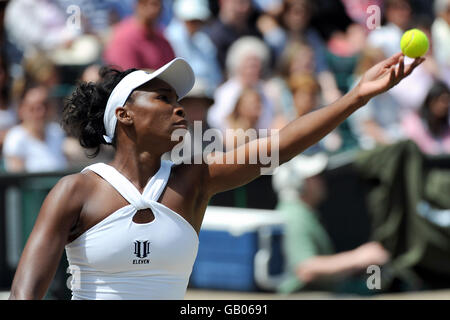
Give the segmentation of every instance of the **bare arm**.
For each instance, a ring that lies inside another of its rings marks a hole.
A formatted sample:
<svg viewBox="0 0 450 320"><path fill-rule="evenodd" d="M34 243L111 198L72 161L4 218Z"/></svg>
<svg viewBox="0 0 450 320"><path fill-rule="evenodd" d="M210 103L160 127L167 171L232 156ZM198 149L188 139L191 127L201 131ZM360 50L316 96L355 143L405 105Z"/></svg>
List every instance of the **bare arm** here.
<svg viewBox="0 0 450 320"><path fill-rule="evenodd" d="M77 220L83 204L82 198L80 174L63 177L47 196L43 204L33 230L28 239L15 274L11 289L10 299L42 299L45 295L59 265L63 250L69 236L70 230Z"/></svg>
<svg viewBox="0 0 450 320"><path fill-rule="evenodd" d="M296 119L280 130L278 136L279 146L278 150L279 164L286 162L310 146L316 143L335 128L349 116L360 107L364 105L373 97L390 89L413 71L425 59L419 58L405 68L403 55L399 53L381 62L370 69L364 74L359 84L348 93L338 100L330 105ZM263 167L258 156L260 147L265 144L270 151L272 142L269 138L261 138L249 142L225 154L213 155L207 167L207 176L205 180L206 188L211 195L243 185L258 177L261 173L260 169ZM236 159L240 154L244 156L245 160L243 164L238 164L236 160L231 164L226 161L230 153L234 153ZM249 159L258 159L257 164L251 164ZM221 164L216 160L222 158Z"/></svg>
<svg viewBox="0 0 450 320"><path fill-rule="evenodd" d="M296 271L297 275L305 284L326 278L334 278L343 276L347 276L355 272L363 270L370 265L377 265L381 266L387 262L389 258L389 254L378 242L369 242L355 249L332 255L324 256L316 256L301 262L297 267Z"/></svg>

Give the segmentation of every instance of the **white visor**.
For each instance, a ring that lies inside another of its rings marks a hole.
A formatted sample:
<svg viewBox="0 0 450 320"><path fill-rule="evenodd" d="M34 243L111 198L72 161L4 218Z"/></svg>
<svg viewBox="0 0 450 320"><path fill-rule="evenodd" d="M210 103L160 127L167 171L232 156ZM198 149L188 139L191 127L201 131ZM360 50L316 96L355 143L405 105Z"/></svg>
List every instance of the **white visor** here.
<svg viewBox="0 0 450 320"><path fill-rule="evenodd" d="M123 106L133 90L155 78L158 78L164 81L172 87L175 91L179 100L183 98L192 88L195 82L195 77L192 69L185 59L180 58L176 58L152 73L143 70L139 70L132 72L123 78L114 88L108 99L104 115L104 122L106 133L103 137L107 143L111 143L114 136L117 119L115 113L116 108Z"/></svg>

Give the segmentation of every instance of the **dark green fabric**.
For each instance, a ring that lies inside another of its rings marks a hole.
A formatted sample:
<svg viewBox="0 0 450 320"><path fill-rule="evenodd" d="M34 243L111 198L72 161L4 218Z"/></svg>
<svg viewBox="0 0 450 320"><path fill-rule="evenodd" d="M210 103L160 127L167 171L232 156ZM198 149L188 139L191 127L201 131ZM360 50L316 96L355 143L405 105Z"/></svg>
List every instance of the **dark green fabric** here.
<svg viewBox="0 0 450 320"><path fill-rule="evenodd" d="M410 141L404 141L397 144L384 147L380 147L375 150L361 153L355 163L357 169L361 176L370 185L367 200L368 208L372 223L372 240L380 241L383 245L392 255L392 260L389 265L390 275L386 281L398 278L410 283L414 286L422 287L427 285L422 277L414 271L419 268L431 274L438 275L438 279L450 282L450 228L446 226L441 226L418 214L417 208L420 203L425 203L439 210L450 209L450 169L434 166L433 161L429 161L429 157L425 157L414 143ZM450 155L447 160L450 161Z"/></svg>

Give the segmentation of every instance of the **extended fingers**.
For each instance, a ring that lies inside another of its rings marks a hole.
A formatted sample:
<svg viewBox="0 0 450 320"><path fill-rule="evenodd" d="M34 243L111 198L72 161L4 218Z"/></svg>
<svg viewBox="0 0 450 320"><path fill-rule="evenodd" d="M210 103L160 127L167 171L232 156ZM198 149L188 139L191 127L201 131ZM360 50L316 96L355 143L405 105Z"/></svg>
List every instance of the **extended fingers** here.
<svg viewBox="0 0 450 320"><path fill-rule="evenodd" d="M388 83L389 88L393 87L398 81L396 74L395 66L391 66L389 70L389 85Z"/></svg>
<svg viewBox="0 0 450 320"><path fill-rule="evenodd" d="M399 59L399 67L398 65L396 76L398 80L401 80L404 76L404 69L405 71L404 64L404 56L401 56Z"/></svg>
<svg viewBox="0 0 450 320"><path fill-rule="evenodd" d="M411 64L406 67L405 73L405 77L412 73L412 71L424 61L425 61L425 58L416 58Z"/></svg>
<svg viewBox="0 0 450 320"><path fill-rule="evenodd" d="M392 86L397 84L403 79L412 73L413 70L425 60L425 58L417 58L410 64L405 67L404 60L404 56L399 57L399 62L397 67L393 66L390 67L391 71L390 78L390 85ZM392 70L396 70L395 71L392 75Z"/></svg>
<svg viewBox="0 0 450 320"><path fill-rule="evenodd" d="M401 52L398 53L383 61L382 64L387 68L396 65L398 63L399 63L401 57L403 57L403 53Z"/></svg>

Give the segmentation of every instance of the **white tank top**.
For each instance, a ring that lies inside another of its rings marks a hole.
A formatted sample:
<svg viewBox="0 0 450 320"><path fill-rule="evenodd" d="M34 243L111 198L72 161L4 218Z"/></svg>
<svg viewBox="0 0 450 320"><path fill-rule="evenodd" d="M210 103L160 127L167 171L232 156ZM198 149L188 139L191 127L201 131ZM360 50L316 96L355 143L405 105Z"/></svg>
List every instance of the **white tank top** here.
<svg viewBox="0 0 450 320"><path fill-rule="evenodd" d="M162 160L160 170L149 180L142 195L133 184L113 167L100 162L87 167L81 171L91 170L111 184L129 203L89 229L65 247L69 265L71 275L72 300L85 299L183 299L187 288L188 282L197 253L199 241L196 231L184 218L161 203L157 202L168 181L173 162ZM139 210L149 208L153 211L154 220L148 223L138 224L132 221L134 214ZM116 197L117 193L110 196Z"/></svg>

